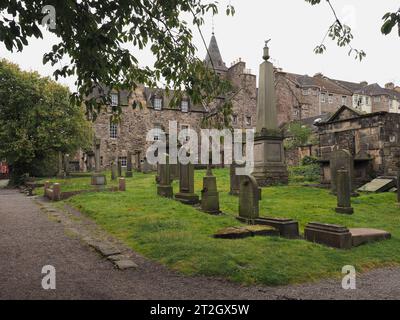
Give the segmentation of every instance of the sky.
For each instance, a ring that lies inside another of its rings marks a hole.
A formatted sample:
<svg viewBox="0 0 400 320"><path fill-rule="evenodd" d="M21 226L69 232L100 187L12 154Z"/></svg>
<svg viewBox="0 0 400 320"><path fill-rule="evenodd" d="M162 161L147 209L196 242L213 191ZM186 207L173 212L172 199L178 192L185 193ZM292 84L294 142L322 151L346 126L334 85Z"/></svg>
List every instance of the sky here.
<svg viewBox="0 0 400 320"><path fill-rule="evenodd" d="M399 0L374 1L370 0L330 0L340 19L352 28L354 37L352 44L355 48L364 50L367 56L361 63L348 56L348 48L339 48L330 38L325 41L328 51L322 55L316 55L313 51L316 45L320 44L327 30L334 20L332 12L324 0L320 5L312 6L303 0L220 0L220 14L212 19L211 14L206 17L206 23L202 29L207 45L211 37L213 26L222 56L228 67L239 58L246 62L248 68L256 75L261 62L264 41L271 38L270 46L271 62L285 71L302 74L313 75L319 72L332 78L356 82L366 81L370 83L378 83L382 86L391 81L400 86L400 39L396 31L385 37L380 31L383 15L389 11L397 11L400 5ZM6 50L4 45L0 43L0 58L5 58L19 64L23 70L37 70L40 74L50 76L54 70L50 65L42 66L42 55L50 50L52 45L58 42L56 37L44 30L44 39L32 39L22 53L11 53ZM200 35L194 28L194 42L198 50L199 57L204 58L207 54ZM154 60L147 51L138 52L132 47L142 65L152 65ZM228 1L235 7L236 13L233 17L225 15L225 8ZM74 78L59 79L59 81L74 90Z"/></svg>

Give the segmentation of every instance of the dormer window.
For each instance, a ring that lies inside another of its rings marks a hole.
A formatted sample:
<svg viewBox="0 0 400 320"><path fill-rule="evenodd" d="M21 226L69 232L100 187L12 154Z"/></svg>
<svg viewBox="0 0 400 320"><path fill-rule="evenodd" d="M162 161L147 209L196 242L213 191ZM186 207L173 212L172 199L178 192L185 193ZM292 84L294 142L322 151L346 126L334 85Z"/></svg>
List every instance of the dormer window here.
<svg viewBox="0 0 400 320"><path fill-rule="evenodd" d="M235 126L238 122L238 116L237 115L233 115L232 118L232 122Z"/></svg>
<svg viewBox="0 0 400 320"><path fill-rule="evenodd" d="M188 112L189 108L189 101L187 100L183 100L181 103L181 111L184 112Z"/></svg>
<svg viewBox="0 0 400 320"><path fill-rule="evenodd" d="M119 98L117 93L111 93L111 106L114 107L118 106L119 104Z"/></svg>
<svg viewBox="0 0 400 320"><path fill-rule="evenodd" d="M153 106L155 110L162 110L162 102L163 102L162 98L156 97L155 99L154 97Z"/></svg>

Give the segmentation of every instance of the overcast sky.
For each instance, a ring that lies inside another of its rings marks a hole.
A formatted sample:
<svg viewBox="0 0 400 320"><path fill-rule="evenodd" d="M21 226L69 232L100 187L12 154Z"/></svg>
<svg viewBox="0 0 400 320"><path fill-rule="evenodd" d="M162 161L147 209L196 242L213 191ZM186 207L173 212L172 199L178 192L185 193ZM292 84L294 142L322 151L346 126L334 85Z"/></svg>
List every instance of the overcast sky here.
<svg viewBox="0 0 400 320"><path fill-rule="evenodd" d="M396 11L400 5L400 0L373 1L369 0L331 0L340 18L352 27L355 38L352 44L355 48L364 50L368 55L361 63L348 56L348 49L338 48L332 40L326 39L327 52L322 55L315 55L313 50L321 41L334 18L328 5L324 0L319 6L311 6L303 0L230 0L237 10L234 17L227 17L224 13L227 1L221 0L221 14L214 18L215 32L223 58L229 68L232 62L240 57L254 73L258 75L258 67L261 62L264 40L271 38L270 48L273 64L289 72L312 75L319 72L333 78L357 82L366 81L383 85L388 82L393 82L400 86L400 39L396 31L388 36L381 35L382 16L389 11ZM0 43L0 57L8 59L18 64L25 70L35 70L44 75L51 75L53 70L51 66L42 66L42 57L58 39L46 32L43 40L32 40L22 53L9 53ZM211 14L202 29L208 45L212 30ZM196 44L201 58L205 57L206 51L198 33L194 31ZM152 64L153 60L146 51L137 54L142 65ZM74 78L58 80L74 89Z"/></svg>

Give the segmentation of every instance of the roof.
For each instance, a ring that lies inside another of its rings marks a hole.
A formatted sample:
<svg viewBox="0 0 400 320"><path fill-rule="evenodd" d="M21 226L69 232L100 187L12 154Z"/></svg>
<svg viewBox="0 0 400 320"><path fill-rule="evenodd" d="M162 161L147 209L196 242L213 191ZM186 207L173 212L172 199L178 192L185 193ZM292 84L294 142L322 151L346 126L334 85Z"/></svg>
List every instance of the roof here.
<svg viewBox="0 0 400 320"><path fill-rule="evenodd" d="M292 81L299 85L298 86L303 88L308 87L320 88L322 92L325 91L331 93L341 94L348 95L352 95L352 92L348 89L344 88L344 87L339 85L333 81L321 75L318 75L311 77L307 75L302 75L291 73L286 73L286 76Z"/></svg>
<svg viewBox="0 0 400 320"><path fill-rule="evenodd" d="M354 108L343 105L343 106L338 109L334 114L330 116L327 120L319 122L320 123L314 124L317 126L332 122L350 119L356 118L362 116L363 116L367 113L361 111ZM346 118L341 118L340 116L346 111L348 111L348 114Z"/></svg>
<svg viewBox="0 0 400 320"><path fill-rule="evenodd" d="M367 85L364 84L366 83L358 83L346 81L333 79L330 79L339 85L354 93L356 91L360 90Z"/></svg>
<svg viewBox="0 0 400 320"><path fill-rule="evenodd" d="M390 92L388 92L393 90L386 89L381 87L379 84L375 83L364 87L361 89L356 91L355 93L364 95L373 96L390 95Z"/></svg>
<svg viewBox="0 0 400 320"><path fill-rule="evenodd" d="M218 45L215 35L213 34L211 38L206 57L204 63L209 67L214 67L215 70L223 71L227 71L228 69L222 58Z"/></svg>

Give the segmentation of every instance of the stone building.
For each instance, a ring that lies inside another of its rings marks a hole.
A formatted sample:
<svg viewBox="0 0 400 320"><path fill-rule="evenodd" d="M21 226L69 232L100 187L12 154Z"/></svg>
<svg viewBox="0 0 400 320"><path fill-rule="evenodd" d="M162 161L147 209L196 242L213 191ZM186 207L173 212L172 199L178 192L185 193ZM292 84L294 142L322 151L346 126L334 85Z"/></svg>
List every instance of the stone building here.
<svg viewBox="0 0 400 320"><path fill-rule="evenodd" d="M155 135L154 140L159 139L162 131L168 134L169 122L176 121L178 131L189 128L199 132L202 118L209 112L204 106L191 104L190 99L183 99L179 107L170 107L171 96L161 89L153 89L141 86L132 92L123 91L110 93L112 104L106 108L110 111L113 105L122 107L121 121L116 124L111 121L111 112L104 111L98 116L93 125L95 136L101 139L101 168L109 168L111 161L121 159L122 165L126 167L128 152L133 154L133 165L137 168L144 160L147 148L153 143L146 141L146 136L150 129L160 130L160 136ZM209 66L213 65L217 73L222 77L231 81L234 86L234 97L232 101L233 108L232 112L232 127L236 129L246 129L255 127L257 94L256 83L256 77L246 67L246 63L239 59L228 68L222 58L215 35L213 33L209 46L205 63ZM80 152L80 169L84 171L92 169L94 160L93 153L84 154ZM132 105L134 101L139 101L143 108L132 109Z"/></svg>
<svg viewBox="0 0 400 320"><path fill-rule="evenodd" d="M321 162L322 172L322 183L330 183L331 180L329 166L330 156L332 151L341 149L348 150L354 158L354 164L355 184L359 186L378 176L396 176L399 167L400 153L400 114L385 112L363 113L356 109L349 107L343 106L326 121L322 121L317 124L319 137L319 154Z"/></svg>

